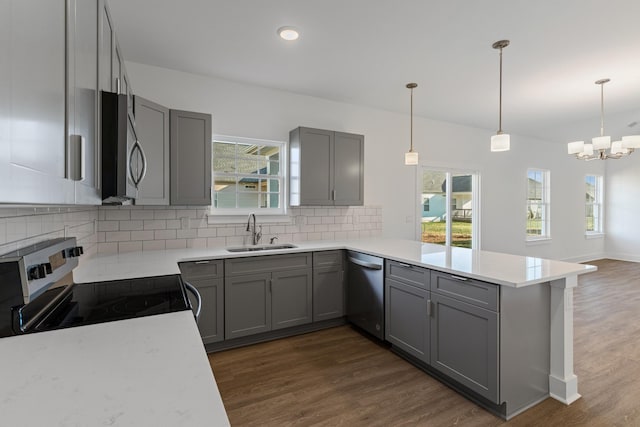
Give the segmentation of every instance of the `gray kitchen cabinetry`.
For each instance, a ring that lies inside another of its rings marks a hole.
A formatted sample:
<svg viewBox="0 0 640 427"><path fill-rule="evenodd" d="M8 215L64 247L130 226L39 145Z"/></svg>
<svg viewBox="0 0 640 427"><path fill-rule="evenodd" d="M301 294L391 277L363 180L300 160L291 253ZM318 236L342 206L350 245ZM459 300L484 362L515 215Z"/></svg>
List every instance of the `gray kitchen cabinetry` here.
<svg viewBox="0 0 640 427"><path fill-rule="evenodd" d="M172 205L211 205L211 174L212 160L211 156L212 134L212 120L210 114L199 113L175 110L170 110L170 167L171 171L170 178L170 201Z"/></svg>
<svg viewBox="0 0 640 427"><path fill-rule="evenodd" d="M169 109L136 95L135 100L136 122L136 133L139 140L144 147L147 163L147 173L144 180L140 183L136 205L169 205L170 200L169 137Z"/></svg>
<svg viewBox="0 0 640 427"><path fill-rule="evenodd" d="M316 205L363 205L364 195L364 136L360 135L326 130L299 127L290 132L290 202L293 206Z"/></svg>
<svg viewBox="0 0 640 427"><path fill-rule="evenodd" d="M499 369L499 337L498 286L496 285L454 275L432 272L431 281L431 295L433 310L431 321L431 366L442 373L495 403L499 403L498 373Z"/></svg>
<svg viewBox="0 0 640 427"><path fill-rule="evenodd" d="M224 285L223 264L223 260L203 260L205 261L185 262L179 264L180 269L183 280L192 284L197 289L201 296L202 302L201 313L198 323L198 327L204 344L214 343L224 340ZM196 301L191 300L192 304L196 304ZM189 295L190 299L193 297Z"/></svg>
<svg viewBox="0 0 640 427"><path fill-rule="evenodd" d="M4 203L50 203L71 204L75 203L75 182L70 179L70 172L66 157L67 148L66 127L66 0L5 0L0 3L0 53L2 57L0 68L0 200Z"/></svg>
<svg viewBox="0 0 640 427"><path fill-rule="evenodd" d="M101 204L98 131L99 49L100 38L99 25L100 5L98 0L69 0L67 7L67 75L68 82L67 137L70 179L75 180L75 204Z"/></svg>
<svg viewBox="0 0 640 427"><path fill-rule="evenodd" d="M429 270L392 261L386 260L385 293L385 339L396 347L426 363L430 362L430 336L431 294L429 290L430 284Z"/></svg>
<svg viewBox="0 0 640 427"><path fill-rule="evenodd" d="M225 259L225 339L235 338L312 322L312 257L310 253L278 255Z"/></svg>
<svg viewBox="0 0 640 427"><path fill-rule="evenodd" d="M344 316L345 295L344 272L344 252L340 250L313 252L313 322L337 318Z"/></svg>

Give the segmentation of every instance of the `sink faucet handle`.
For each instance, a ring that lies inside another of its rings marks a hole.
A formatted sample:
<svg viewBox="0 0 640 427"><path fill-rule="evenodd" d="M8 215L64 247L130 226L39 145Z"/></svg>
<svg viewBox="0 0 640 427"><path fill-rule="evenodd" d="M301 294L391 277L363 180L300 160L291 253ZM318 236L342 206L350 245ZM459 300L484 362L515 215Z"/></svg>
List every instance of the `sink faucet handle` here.
<svg viewBox="0 0 640 427"><path fill-rule="evenodd" d="M261 240L262 234L262 225L259 225L259 231L256 233L255 238L255 243L257 244Z"/></svg>
<svg viewBox="0 0 640 427"><path fill-rule="evenodd" d="M274 242L279 238L276 236L272 237L270 239L270 244L274 244Z"/></svg>

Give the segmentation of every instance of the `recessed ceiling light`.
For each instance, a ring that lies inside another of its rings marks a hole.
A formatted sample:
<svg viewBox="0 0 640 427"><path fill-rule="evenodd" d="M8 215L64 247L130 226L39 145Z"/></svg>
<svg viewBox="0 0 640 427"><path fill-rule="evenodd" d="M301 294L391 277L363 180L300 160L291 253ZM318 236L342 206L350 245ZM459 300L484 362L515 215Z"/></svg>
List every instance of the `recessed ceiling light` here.
<svg viewBox="0 0 640 427"><path fill-rule="evenodd" d="M280 27L277 31L278 35L283 39L289 41L293 41L298 39L299 38L299 34L298 30L294 27L288 26L283 26L285 27Z"/></svg>

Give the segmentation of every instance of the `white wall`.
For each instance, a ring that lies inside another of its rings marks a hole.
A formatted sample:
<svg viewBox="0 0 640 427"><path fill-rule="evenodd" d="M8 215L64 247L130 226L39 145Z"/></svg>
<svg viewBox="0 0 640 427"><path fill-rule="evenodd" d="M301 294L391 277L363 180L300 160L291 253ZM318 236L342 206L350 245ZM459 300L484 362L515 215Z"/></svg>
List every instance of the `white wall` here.
<svg viewBox="0 0 640 427"><path fill-rule="evenodd" d="M566 155L566 145L512 135L512 150L504 153L490 153L489 146L490 130L474 128L416 117L414 121L414 143L423 165L442 166L479 171L481 178L481 249L561 259L593 259L603 256L604 239L584 239L584 174L605 172L603 162L579 162ZM299 125L365 134L365 205L378 205L382 207L384 235L406 238L416 238L417 205L418 201L416 168L403 166L403 155L409 143L409 117L405 115L223 80L134 63L127 63L134 93L171 108L212 113L214 133L237 136L288 141L288 132ZM552 242L527 247L524 235L525 221L526 170L529 166L551 170L552 194ZM508 110L503 117L508 131ZM426 88L423 96L429 96Z"/></svg>
<svg viewBox="0 0 640 427"><path fill-rule="evenodd" d="M608 161L605 185L605 229L607 233L606 244L606 252L608 257L618 259L634 261L640 261L640 152L636 152L629 157L615 161Z"/></svg>

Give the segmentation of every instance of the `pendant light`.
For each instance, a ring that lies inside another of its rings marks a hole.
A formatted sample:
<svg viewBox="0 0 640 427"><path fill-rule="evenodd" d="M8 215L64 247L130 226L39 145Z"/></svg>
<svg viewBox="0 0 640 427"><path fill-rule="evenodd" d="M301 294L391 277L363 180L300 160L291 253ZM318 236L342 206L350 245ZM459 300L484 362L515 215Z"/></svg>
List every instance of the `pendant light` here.
<svg viewBox="0 0 640 427"><path fill-rule="evenodd" d="M604 84L608 83L611 79L606 78L595 81L595 85L600 85L601 100L600 107L601 111L600 136L592 138L592 144L585 144L584 141L577 141L568 143L568 154L574 154L577 159L586 161L598 159L602 160L611 159L618 159L624 156L630 155L636 148L640 148L640 135L623 136L621 140L611 142L611 137L604 134ZM607 154L606 150L610 150Z"/></svg>
<svg viewBox="0 0 640 427"><path fill-rule="evenodd" d="M406 88L410 89L411 94L410 109L410 148L409 152L405 152L405 165L418 165L419 159L419 154L413 150L413 89L417 87L417 83L407 83Z"/></svg>
<svg viewBox="0 0 640 427"><path fill-rule="evenodd" d="M499 128L496 134L491 137L491 152L508 151L510 148L510 135L503 132L502 127L502 54L503 48L507 47L511 42L508 40L500 40L493 43L492 48L500 50L500 72L499 77L500 81L499 88Z"/></svg>

